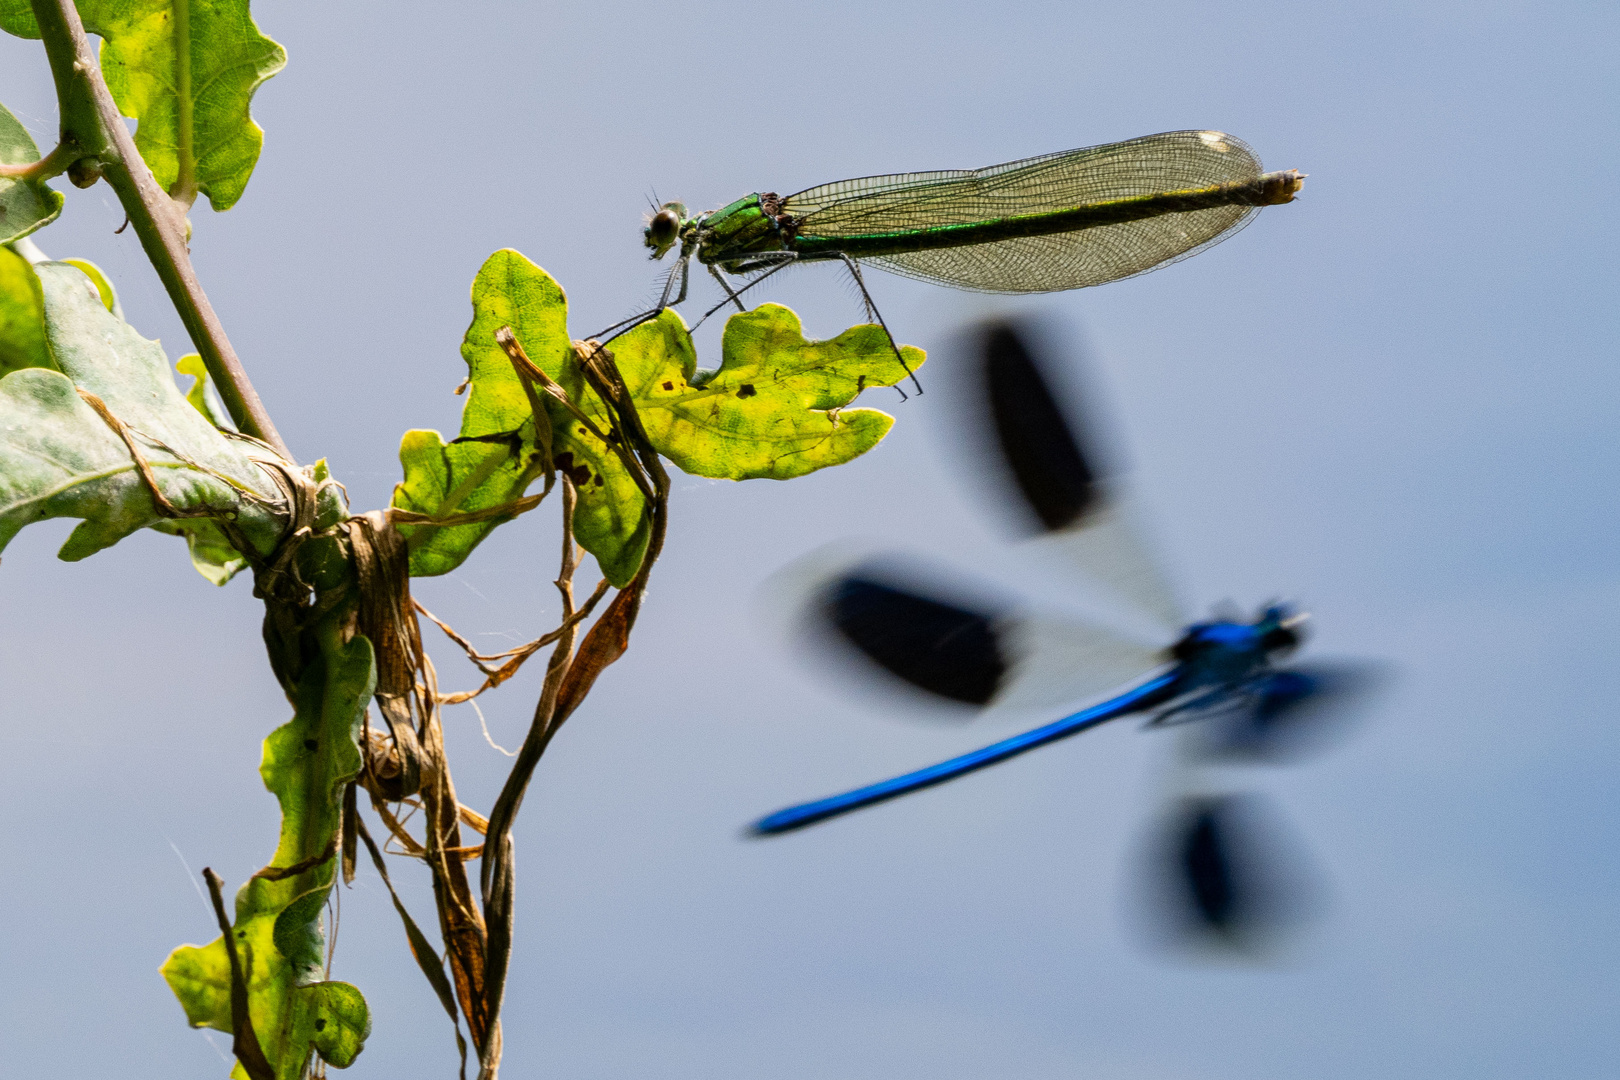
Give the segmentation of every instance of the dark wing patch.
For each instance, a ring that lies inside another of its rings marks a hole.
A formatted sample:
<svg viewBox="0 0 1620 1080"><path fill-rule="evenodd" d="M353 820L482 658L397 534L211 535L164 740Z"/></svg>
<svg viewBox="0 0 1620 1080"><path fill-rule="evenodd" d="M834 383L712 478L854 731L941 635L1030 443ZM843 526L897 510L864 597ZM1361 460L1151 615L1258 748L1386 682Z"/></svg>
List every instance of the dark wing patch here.
<svg viewBox="0 0 1620 1080"><path fill-rule="evenodd" d="M1197 800L1187 807L1176 852L1180 874L1185 891L1183 898L1191 914L1209 930L1219 933L1230 933L1240 925L1244 911L1254 903L1237 874L1229 836L1231 826L1224 800Z"/></svg>
<svg viewBox="0 0 1620 1080"><path fill-rule="evenodd" d="M871 661L914 686L949 699L975 705L987 704L996 693L1009 670L992 614L966 609L857 574L842 577L829 584L823 596L823 613L828 622Z"/></svg>
<svg viewBox="0 0 1620 1080"><path fill-rule="evenodd" d="M1053 531L1074 525L1098 505L1101 495L1098 473L1085 456L1081 442L1063 414L1023 337L1010 324L998 323L985 328L982 346L982 370L986 399L998 446L1026 503L1046 528Z"/></svg>

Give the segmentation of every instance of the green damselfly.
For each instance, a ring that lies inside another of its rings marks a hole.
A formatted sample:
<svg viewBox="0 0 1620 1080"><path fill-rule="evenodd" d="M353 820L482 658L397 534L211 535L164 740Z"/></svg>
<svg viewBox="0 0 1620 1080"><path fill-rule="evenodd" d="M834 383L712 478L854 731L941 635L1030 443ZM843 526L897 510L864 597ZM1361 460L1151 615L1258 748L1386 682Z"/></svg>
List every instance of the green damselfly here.
<svg viewBox="0 0 1620 1080"><path fill-rule="evenodd" d="M838 260L850 270L873 318L882 323L860 277L860 260L902 275L969 290L1003 293L1050 292L1095 285L1141 274L1187 257L1233 234L1264 206L1291 202L1305 179L1297 170L1264 173L1254 152L1238 138L1217 131L1175 131L975 169L871 176L818 186L785 197L772 193L753 193L717 210L690 216L681 202L664 203L649 220L643 236L655 260L678 248L678 256L657 307L603 332L612 337L686 299L691 260L704 265L725 290L728 302L743 307L738 294L789 264ZM740 289L732 289L720 272L757 275Z"/></svg>

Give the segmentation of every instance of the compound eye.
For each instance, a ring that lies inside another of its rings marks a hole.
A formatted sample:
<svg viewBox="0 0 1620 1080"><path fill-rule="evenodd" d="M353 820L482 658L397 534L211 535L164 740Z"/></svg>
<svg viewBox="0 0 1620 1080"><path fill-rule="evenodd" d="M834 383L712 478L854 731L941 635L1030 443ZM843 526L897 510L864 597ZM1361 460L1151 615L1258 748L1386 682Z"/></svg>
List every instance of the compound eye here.
<svg viewBox="0 0 1620 1080"><path fill-rule="evenodd" d="M675 243L678 237L681 223L680 217L675 210L665 207L651 218L645 230L645 241L647 246L653 248L660 253Z"/></svg>
<svg viewBox="0 0 1620 1080"><path fill-rule="evenodd" d="M1301 644L1301 636L1298 631L1290 627L1279 626L1262 635L1261 646L1268 653L1287 652L1295 649Z"/></svg>

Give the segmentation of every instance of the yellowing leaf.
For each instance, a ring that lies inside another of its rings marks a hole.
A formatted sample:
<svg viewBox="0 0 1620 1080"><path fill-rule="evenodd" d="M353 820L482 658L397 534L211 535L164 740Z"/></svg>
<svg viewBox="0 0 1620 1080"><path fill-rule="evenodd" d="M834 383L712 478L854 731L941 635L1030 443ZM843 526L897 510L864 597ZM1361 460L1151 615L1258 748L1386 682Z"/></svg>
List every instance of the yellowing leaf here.
<svg viewBox="0 0 1620 1080"><path fill-rule="evenodd" d="M516 500L544 470L547 445L580 489L574 524L576 538L597 560L605 576L616 585L626 584L639 566L651 528L642 495L611 450L581 429L562 407L549 401L544 432L537 432L530 400L494 335L501 327L511 327L530 358L565 389L582 410L605 424L605 412L576 367L566 324L566 295L552 277L521 254L508 248L489 256L471 287L474 316L460 348L469 370L470 389L459 438L446 445L435 431L414 431L406 434L400 451L407 478L397 487L392 505L438 516L477 510ZM451 527L405 526L411 548L411 572L418 576L445 572L456 567L497 522Z"/></svg>
<svg viewBox="0 0 1620 1080"><path fill-rule="evenodd" d="M184 355L176 364L178 374L191 376L194 382L186 392L186 400L217 428L224 430L235 430L231 421L213 385L205 363L198 353Z"/></svg>
<svg viewBox="0 0 1620 1080"><path fill-rule="evenodd" d="M691 475L738 480L754 478L787 479L851 460L881 441L894 419L879 410L844 408L866 388L892 385L909 377L878 325L856 326L827 341L806 341L799 318L785 306L766 304L728 319L722 339L722 364L718 370L697 372L690 338L680 318L671 310L614 342L611 348L653 447ZM906 345L901 352L913 372L926 361L923 351Z"/></svg>
<svg viewBox="0 0 1620 1080"><path fill-rule="evenodd" d="M97 264L86 259L78 258L68 258L60 261L79 269L91 279L103 303L111 313L118 317L123 318L122 310L111 282Z"/></svg>
<svg viewBox="0 0 1620 1080"><path fill-rule="evenodd" d="M518 500L545 469L549 430L537 444L537 429L530 404L492 334L502 325L513 325L534 341L566 344L566 299L555 281L515 251L502 250L487 259L472 285L473 322L464 336L461 353L469 368L469 389L459 437L447 445L436 430L412 430L404 436L399 454L406 478L395 488L392 506L437 517L488 509ZM410 572L416 576L432 576L453 570L500 521L494 520L450 527L402 526L410 552Z"/></svg>
<svg viewBox="0 0 1620 1080"><path fill-rule="evenodd" d="M484 440L469 436L445 444L436 430L411 430L403 437L399 453L406 478L396 486L391 506L436 517L476 512L516 501L540 472L538 454L520 435ZM455 570L471 551L503 518L454 526L400 525L410 548L410 573L415 576L432 576Z"/></svg>
<svg viewBox="0 0 1620 1080"><path fill-rule="evenodd" d="M473 284L474 319L461 344L471 388L459 438L446 445L435 431L409 431L400 447L406 478L396 489L393 505L438 517L512 502L543 471L547 449L557 470L569 476L578 492L573 531L613 585L622 587L634 577L650 540L651 518L646 498L622 459L612 415L586 381L568 335L564 292L546 272L516 251L502 250L488 258ZM691 474L711 477L787 479L850 460L880 442L893 420L878 410L846 408L864 388L892 385L908 376L879 326L857 326L828 341L806 341L796 315L774 304L728 320L719 370L699 373L690 334L672 310L612 341L611 351L654 449ZM452 526L408 526L413 575L444 573L458 564L495 523ZM545 422L535 427L532 402L494 334L510 326L529 358L556 382L589 423L544 394ZM906 361L913 370L926 359L920 349L905 347Z"/></svg>

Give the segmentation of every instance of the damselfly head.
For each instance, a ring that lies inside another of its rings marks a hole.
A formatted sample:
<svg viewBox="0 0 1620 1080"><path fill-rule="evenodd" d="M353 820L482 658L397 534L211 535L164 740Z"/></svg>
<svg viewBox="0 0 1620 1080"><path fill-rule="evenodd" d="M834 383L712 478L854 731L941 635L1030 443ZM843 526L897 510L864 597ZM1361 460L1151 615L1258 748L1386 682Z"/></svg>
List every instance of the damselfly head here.
<svg viewBox="0 0 1620 1080"><path fill-rule="evenodd" d="M649 219L644 231L644 239L646 246L652 249L651 259L660 260L678 240L682 224L686 216L686 209L683 203L676 202L666 202Z"/></svg>
<svg viewBox="0 0 1620 1080"><path fill-rule="evenodd" d="M1305 636L1305 626L1310 616L1306 613L1293 611L1284 604L1272 604L1263 610L1255 624L1260 636L1261 645L1268 655L1285 654L1298 648Z"/></svg>

